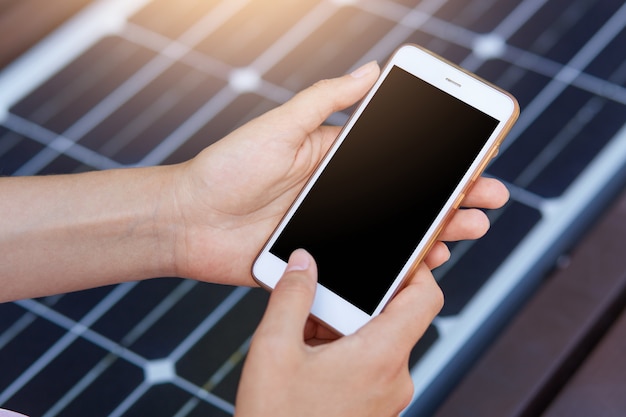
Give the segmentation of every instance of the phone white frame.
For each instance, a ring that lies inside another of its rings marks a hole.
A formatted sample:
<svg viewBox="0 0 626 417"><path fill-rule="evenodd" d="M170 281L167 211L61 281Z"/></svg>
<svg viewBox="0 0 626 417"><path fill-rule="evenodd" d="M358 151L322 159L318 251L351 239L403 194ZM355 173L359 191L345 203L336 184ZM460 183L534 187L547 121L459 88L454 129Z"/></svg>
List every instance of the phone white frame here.
<svg viewBox="0 0 626 417"><path fill-rule="evenodd" d="M513 125L519 114L519 105L512 95L421 47L411 44L406 44L398 48L382 69L380 76L349 119L334 143L269 239L254 262L252 272L254 279L263 287L269 290L274 288L286 268L286 263L268 251L293 215L356 121L393 67L397 66L456 98L497 119L499 123L435 220L431 225L400 273L389 288L371 316L318 283L311 314L336 331L342 334L350 334L356 331L373 317L381 313L385 306L423 259L450 217L454 210L458 207L470 186L482 173L488 163L496 154L500 143Z"/></svg>

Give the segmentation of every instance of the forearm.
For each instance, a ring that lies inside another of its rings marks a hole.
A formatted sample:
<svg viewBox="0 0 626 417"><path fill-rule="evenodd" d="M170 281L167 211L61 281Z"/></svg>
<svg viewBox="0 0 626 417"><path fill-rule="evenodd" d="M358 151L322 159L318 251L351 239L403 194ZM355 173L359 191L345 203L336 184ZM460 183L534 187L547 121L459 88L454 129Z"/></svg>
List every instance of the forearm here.
<svg viewBox="0 0 626 417"><path fill-rule="evenodd" d="M172 176L167 174L172 167L147 168L106 171L72 175L0 179L0 198L2 209L0 220L0 301L45 295L158 276L169 273L173 264L167 220L169 182Z"/></svg>

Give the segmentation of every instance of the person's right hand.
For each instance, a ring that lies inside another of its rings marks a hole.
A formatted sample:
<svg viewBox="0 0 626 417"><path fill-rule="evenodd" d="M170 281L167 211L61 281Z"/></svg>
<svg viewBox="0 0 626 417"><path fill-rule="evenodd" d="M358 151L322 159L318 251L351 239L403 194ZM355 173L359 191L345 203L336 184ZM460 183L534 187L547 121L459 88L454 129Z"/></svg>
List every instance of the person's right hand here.
<svg viewBox="0 0 626 417"><path fill-rule="evenodd" d="M410 402L413 392L413 386L408 367L409 353L443 305L443 295L427 267L422 264L406 287L398 293L382 313L352 335L324 341L330 332L310 319L309 314L316 287L317 269L313 259L305 250L297 250L291 256L285 273L272 293L264 316L253 338L240 382L235 413L237 417L322 416L326 417L339 416L377 417L398 415Z"/></svg>

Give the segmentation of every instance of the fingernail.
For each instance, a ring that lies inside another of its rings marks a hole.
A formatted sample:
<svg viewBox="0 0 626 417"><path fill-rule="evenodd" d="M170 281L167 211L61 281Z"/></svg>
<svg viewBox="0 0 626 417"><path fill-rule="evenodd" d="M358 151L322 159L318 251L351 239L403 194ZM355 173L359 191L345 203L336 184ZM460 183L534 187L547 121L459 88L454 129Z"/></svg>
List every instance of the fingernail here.
<svg viewBox="0 0 626 417"><path fill-rule="evenodd" d="M288 264L285 272L294 271L302 271L308 269L310 265L310 256L306 250L302 249L296 249L291 255L288 261Z"/></svg>
<svg viewBox="0 0 626 417"><path fill-rule="evenodd" d="M377 62L375 61L371 61L367 63L358 68L351 73L351 76L355 78L360 78L370 73L374 69L377 64Z"/></svg>

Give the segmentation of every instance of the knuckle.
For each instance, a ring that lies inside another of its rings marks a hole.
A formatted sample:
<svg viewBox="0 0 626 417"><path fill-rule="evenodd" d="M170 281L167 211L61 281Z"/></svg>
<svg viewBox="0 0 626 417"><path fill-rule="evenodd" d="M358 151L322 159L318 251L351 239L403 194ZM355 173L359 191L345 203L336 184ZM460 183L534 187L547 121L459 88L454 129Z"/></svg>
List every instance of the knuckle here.
<svg viewBox="0 0 626 417"><path fill-rule="evenodd" d="M327 87L331 82L331 80L329 79L322 79L317 81L311 86L315 89L323 89Z"/></svg>

